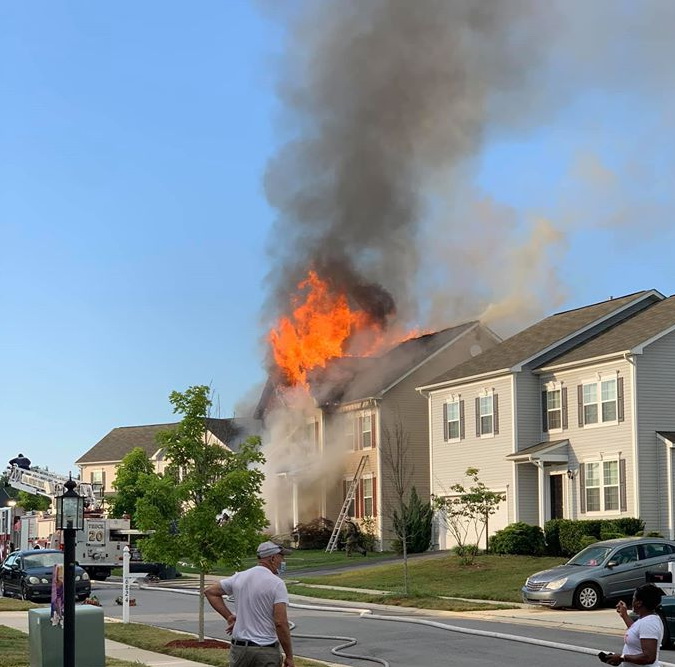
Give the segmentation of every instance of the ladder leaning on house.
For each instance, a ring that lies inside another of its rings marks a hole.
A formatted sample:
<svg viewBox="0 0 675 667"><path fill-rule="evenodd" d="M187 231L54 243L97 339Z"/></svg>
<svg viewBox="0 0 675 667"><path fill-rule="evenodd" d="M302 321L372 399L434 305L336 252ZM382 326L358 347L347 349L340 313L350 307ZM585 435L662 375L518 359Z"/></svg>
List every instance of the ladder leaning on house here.
<svg viewBox="0 0 675 667"><path fill-rule="evenodd" d="M356 490L366 464L370 456L367 455L362 456L352 481L349 487L343 504L337 519L335 523L334 528L326 548L326 553L331 553L336 549L341 530L348 512L349 507L355 496Z"/></svg>

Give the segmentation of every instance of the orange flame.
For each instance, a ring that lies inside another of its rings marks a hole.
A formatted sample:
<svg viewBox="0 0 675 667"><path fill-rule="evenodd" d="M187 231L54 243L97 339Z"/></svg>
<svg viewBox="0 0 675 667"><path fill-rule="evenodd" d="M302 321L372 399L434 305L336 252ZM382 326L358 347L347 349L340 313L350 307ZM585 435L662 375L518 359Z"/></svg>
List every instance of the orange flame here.
<svg viewBox="0 0 675 667"><path fill-rule="evenodd" d="M327 282L321 279L315 271L309 271L307 278L298 285L299 294L295 295L292 303L294 309L291 317L282 317L275 328L268 334L276 365L282 370L289 384L307 386L307 373L316 368L325 367L329 360L347 355L352 337L358 332L367 331L377 336L380 332L380 327L372 322L367 313L359 309L351 310L346 295L334 293Z"/></svg>

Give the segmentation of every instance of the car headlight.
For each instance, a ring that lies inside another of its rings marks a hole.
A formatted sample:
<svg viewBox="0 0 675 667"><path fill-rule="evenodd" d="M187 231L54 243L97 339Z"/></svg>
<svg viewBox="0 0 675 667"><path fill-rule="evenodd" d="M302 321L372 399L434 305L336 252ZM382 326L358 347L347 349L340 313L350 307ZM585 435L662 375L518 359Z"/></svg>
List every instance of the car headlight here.
<svg viewBox="0 0 675 667"><path fill-rule="evenodd" d="M75 581L77 582L80 581L81 577L80 575L76 575L75 577Z"/></svg>
<svg viewBox="0 0 675 667"><path fill-rule="evenodd" d="M549 590L557 590L563 587L567 581L566 577L551 581L546 584L545 588Z"/></svg>
<svg viewBox="0 0 675 667"><path fill-rule="evenodd" d="M37 577L33 576L29 576L27 579L28 583L34 585L38 584L40 583L40 579Z"/></svg>
<svg viewBox="0 0 675 667"><path fill-rule="evenodd" d="M86 571L82 574L81 579L84 580L89 580L90 578L87 572Z"/></svg>

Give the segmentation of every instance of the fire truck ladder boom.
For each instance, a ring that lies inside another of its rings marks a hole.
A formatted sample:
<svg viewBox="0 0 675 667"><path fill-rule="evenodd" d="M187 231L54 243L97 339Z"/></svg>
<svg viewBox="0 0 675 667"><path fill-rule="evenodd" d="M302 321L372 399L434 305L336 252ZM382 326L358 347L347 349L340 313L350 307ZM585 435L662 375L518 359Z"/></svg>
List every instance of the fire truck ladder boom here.
<svg viewBox="0 0 675 667"><path fill-rule="evenodd" d="M25 491L34 495L41 495L53 499L65 492L64 484L69 478L58 474L40 470L27 470L13 465L8 468L8 484L14 488ZM86 506L90 509L94 509L100 504L91 484L78 482L76 489L79 494L84 497Z"/></svg>
<svg viewBox="0 0 675 667"><path fill-rule="evenodd" d="M349 507L355 496L356 490L366 464L368 461L369 455L362 456L352 481L349 487L343 504L339 514L332 533L326 548L326 553L331 553L336 549L340 533L346 517L348 513Z"/></svg>

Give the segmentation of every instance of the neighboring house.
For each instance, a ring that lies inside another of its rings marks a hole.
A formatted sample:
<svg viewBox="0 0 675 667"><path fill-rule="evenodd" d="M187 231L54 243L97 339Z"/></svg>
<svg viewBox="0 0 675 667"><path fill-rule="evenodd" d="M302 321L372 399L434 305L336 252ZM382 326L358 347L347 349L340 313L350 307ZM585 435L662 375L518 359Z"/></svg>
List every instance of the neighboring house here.
<svg viewBox="0 0 675 667"><path fill-rule="evenodd" d="M162 473L168 464L163 450L157 441L157 434L177 426L178 422L164 424L124 427L119 427L112 430L75 462L80 467L80 480L100 485L105 496L114 494L113 482L116 476L116 469L126 454L138 447L142 448L154 465L156 472ZM236 452L239 445L249 436L260 434L259 421L252 419L217 419L207 418L207 433L210 441L214 441Z"/></svg>
<svg viewBox="0 0 675 667"><path fill-rule="evenodd" d="M501 339L476 321L405 341L380 357L336 359L310 380L314 406L304 413L294 433L276 434L272 426L265 448L268 465L267 475L278 480L270 507L271 530L277 533L288 533L295 524L322 516L336 521L360 461L367 456L349 514L358 519L373 517L377 537L384 546L392 536L387 515L394 499L390 470L385 461L386 451L395 450L397 429L406 440L406 454L411 486L415 485L422 498L429 498L429 431L426 401L414 388L440 373L496 345ZM268 425L275 420L275 412L280 400L269 382L259 405L257 415L264 416ZM282 407L280 411L288 416L292 409Z"/></svg>
<svg viewBox="0 0 675 667"><path fill-rule="evenodd" d="M491 520L490 533L518 520L542 526L550 518L592 518L641 517L649 529L674 537L673 450L675 446L675 296L668 299L653 289L550 316L475 358L418 387L429 400L431 492L437 496L453 496L450 487L457 483L468 484L463 472L469 467L480 468L480 478L490 489L506 494L506 501ZM453 545L451 536L440 529L439 546L443 549Z"/></svg>

